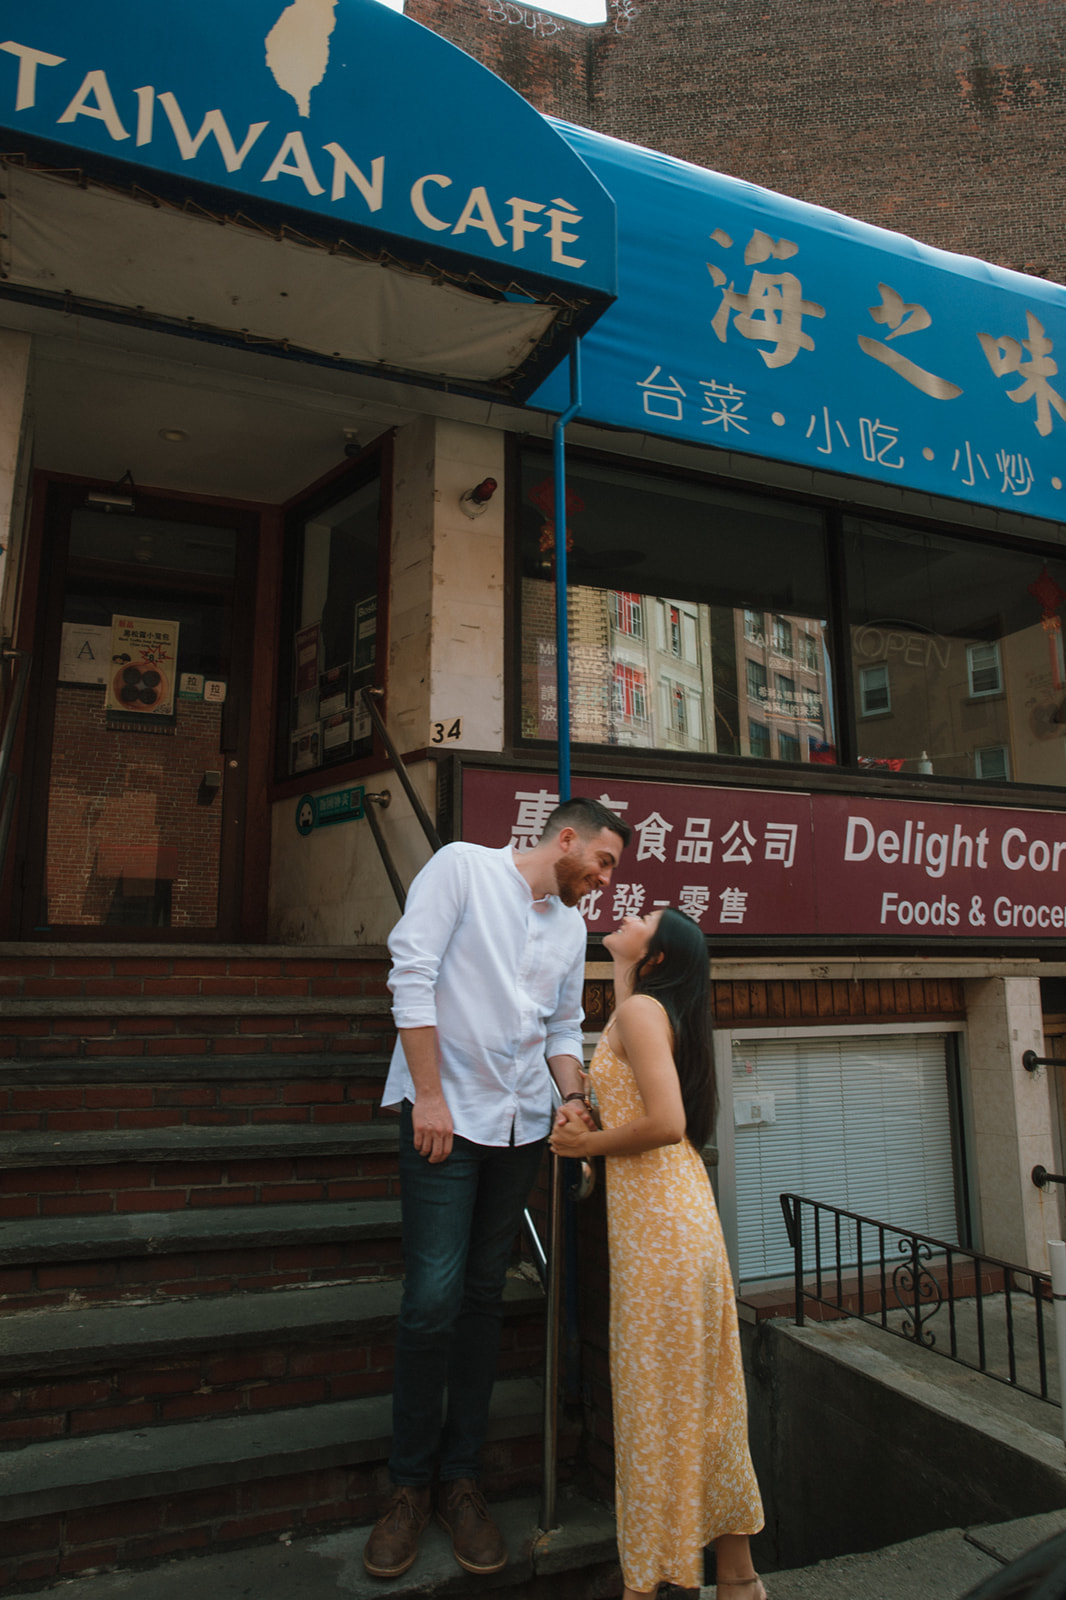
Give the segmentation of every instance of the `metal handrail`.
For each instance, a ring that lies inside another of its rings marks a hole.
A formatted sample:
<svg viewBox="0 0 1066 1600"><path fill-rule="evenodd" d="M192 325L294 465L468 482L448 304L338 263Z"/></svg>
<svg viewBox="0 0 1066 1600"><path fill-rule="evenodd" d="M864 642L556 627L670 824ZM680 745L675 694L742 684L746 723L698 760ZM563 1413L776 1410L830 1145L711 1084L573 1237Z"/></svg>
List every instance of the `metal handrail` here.
<svg viewBox="0 0 1066 1600"><path fill-rule="evenodd" d="M375 793L365 794L363 798L365 815L385 870L402 914L406 903L406 892L380 825L377 814L377 808L384 810L388 808L391 798L388 789Z"/></svg>
<svg viewBox="0 0 1066 1600"><path fill-rule="evenodd" d="M779 1195L794 1261L795 1324L804 1326L806 1301L875 1326L1031 1396L1061 1407L1048 1391L1046 1312L1051 1315L1052 1291L1050 1275L795 1194ZM1016 1328L1020 1333L1026 1304L1032 1305L1039 1387L1034 1388L1019 1376ZM989 1360L990 1335L988 1302L1002 1296L1006 1339L1006 1374L993 1370ZM957 1303L974 1303L978 1360L960 1354ZM948 1348L939 1347L929 1324L946 1303ZM811 1212L814 1259L808 1268L804 1260L804 1208ZM888 1317L902 1312L901 1325L893 1326ZM886 1240L896 1243L890 1262ZM864 1250L864 1229L871 1248Z"/></svg>
<svg viewBox="0 0 1066 1600"><path fill-rule="evenodd" d="M28 652L5 648L3 654L4 664L14 662L14 675L9 697L3 708L3 728L0 737L0 877L4 871L18 787L18 776L10 773L10 764L14 746L14 742L29 679L31 658Z"/></svg>
<svg viewBox="0 0 1066 1600"><path fill-rule="evenodd" d="M403 762L377 706L375 701L384 697L384 689L368 686L361 689L361 697L373 724L385 747L390 761L405 791L426 838L434 852L441 848L442 841L410 779Z"/></svg>

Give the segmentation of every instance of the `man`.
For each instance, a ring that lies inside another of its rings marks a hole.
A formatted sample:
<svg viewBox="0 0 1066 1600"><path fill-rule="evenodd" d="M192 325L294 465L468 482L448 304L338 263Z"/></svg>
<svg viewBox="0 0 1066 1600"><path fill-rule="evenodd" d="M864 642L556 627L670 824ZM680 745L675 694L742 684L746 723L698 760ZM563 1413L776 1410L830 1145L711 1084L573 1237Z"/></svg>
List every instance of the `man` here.
<svg viewBox="0 0 1066 1600"><path fill-rule="evenodd" d="M393 964L389 981L398 1036L382 1104L401 1109L400 1165L405 1276L395 1355L391 1497L364 1550L364 1565L373 1577L396 1577L412 1566L430 1509L435 1464L439 1480L437 1516L451 1536L456 1559L470 1573L494 1573L506 1565L507 1549L477 1486L478 1457L485 1435L498 1355L504 1281L512 1247L552 1120L548 1067L564 1099L581 1099L581 996L587 931L577 905L586 893L606 886L630 836L630 828L597 800L567 801L549 816L539 843L525 853L455 842L439 851L413 881L405 912L389 938Z"/></svg>

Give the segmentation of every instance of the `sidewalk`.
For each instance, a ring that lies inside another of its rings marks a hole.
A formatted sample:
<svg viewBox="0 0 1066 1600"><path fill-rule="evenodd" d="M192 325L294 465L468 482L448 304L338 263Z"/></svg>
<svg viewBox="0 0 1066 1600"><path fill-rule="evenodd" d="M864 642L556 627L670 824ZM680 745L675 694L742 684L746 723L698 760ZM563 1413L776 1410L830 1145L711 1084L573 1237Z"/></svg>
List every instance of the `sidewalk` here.
<svg viewBox="0 0 1066 1600"><path fill-rule="evenodd" d="M842 1557L810 1567L770 1575L765 1579L769 1600L932 1600L960 1600L969 1590L1036 1545L1066 1529L1066 1508L1060 1511L996 1525L941 1531L876 1552Z"/></svg>

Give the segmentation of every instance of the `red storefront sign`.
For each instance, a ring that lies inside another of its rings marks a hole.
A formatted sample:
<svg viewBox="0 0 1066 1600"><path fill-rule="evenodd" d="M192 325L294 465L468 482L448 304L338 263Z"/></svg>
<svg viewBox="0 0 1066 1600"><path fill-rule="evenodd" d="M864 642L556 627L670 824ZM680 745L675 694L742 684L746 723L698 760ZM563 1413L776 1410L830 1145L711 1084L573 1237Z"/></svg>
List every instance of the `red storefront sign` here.
<svg viewBox="0 0 1066 1600"><path fill-rule="evenodd" d="M591 932L608 932L622 916L669 902L682 907L708 934L743 935L1062 939L1066 930L1066 813L621 780L574 780L574 794L599 798L630 823L634 836L608 889L586 897L581 908ZM551 780L535 775L465 769L463 779L463 837L476 843L530 848L558 797Z"/></svg>

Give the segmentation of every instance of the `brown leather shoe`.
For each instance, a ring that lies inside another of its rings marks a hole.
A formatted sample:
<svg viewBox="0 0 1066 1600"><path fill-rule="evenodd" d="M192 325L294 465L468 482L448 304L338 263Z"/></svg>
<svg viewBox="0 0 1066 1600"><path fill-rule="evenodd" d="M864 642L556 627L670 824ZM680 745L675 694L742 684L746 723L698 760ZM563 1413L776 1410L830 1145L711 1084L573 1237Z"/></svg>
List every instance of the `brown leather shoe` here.
<svg viewBox="0 0 1066 1600"><path fill-rule="evenodd" d="M451 1536L454 1555L459 1564L469 1572L477 1574L495 1573L507 1564L507 1549L501 1533L491 1516L483 1496L472 1477L444 1482L439 1489L437 1519Z"/></svg>
<svg viewBox="0 0 1066 1600"><path fill-rule="evenodd" d="M383 1578L396 1577L408 1570L416 1559L420 1535L429 1518L431 1509L431 1487L396 1486L381 1516L371 1533L364 1549L364 1566L370 1575Z"/></svg>

